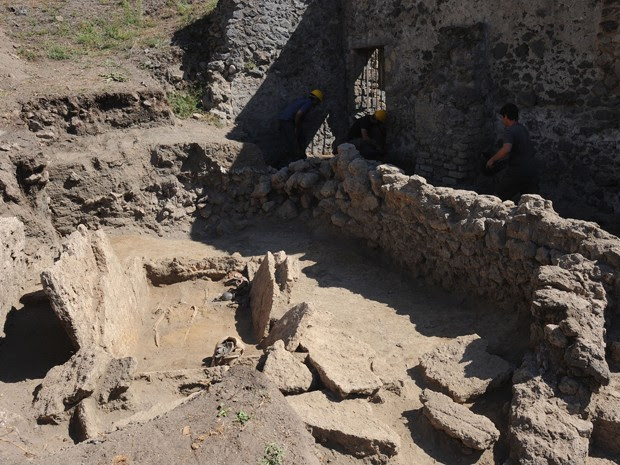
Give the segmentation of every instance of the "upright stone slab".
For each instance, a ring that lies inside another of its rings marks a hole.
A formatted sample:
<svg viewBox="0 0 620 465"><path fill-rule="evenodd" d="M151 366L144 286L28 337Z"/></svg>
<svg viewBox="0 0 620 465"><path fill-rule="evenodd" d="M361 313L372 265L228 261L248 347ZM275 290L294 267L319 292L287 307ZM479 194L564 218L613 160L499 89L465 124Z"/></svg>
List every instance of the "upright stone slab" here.
<svg viewBox="0 0 620 465"><path fill-rule="evenodd" d="M287 312L292 285L298 278L299 273L298 266L295 260L281 251L274 254L267 252L251 283L250 302L254 334L258 342L268 335L271 325L281 318Z"/></svg>
<svg viewBox="0 0 620 465"><path fill-rule="evenodd" d="M459 337L449 343L438 347L420 358L420 365L426 378L446 391L455 401L463 403L471 401L493 388L498 386L509 378L513 370L512 366L504 360L487 352L487 342L475 334Z"/></svg>
<svg viewBox="0 0 620 465"><path fill-rule="evenodd" d="M423 413L434 427L459 440L467 447L477 450L485 450L491 447L499 438L500 433L491 420L483 416L475 414L463 405L455 403L450 397L440 393L425 388L421 396L424 407Z"/></svg>
<svg viewBox="0 0 620 465"><path fill-rule="evenodd" d="M319 320L327 322L332 316L326 313L321 316L314 306L310 303L303 302L296 305L287 311L283 317L275 323L269 334L260 344L261 347L267 347L273 345L277 340L282 340L286 349L292 352L296 351L307 329L311 326L319 323Z"/></svg>
<svg viewBox="0 0 620 465"><path fill-rule="evenodd" d="M5 336L4 330L5 320L8 313L16 303L19 297L20 291L24 283L26 272L25 239L23 223L16 218L0 218L0 338Z"/></svg>
<svg viewBox="0 0 620 465"><path fill-rule="evenodd" d="M77 349L96 346L104 349L115 357L123 357L131 354L135 346L143 319L148 292L145 274L141 262L136 259L131 261L127 267L121 265L103 231L89 232L84 226L80 226L77 231L70 235L63 244L63 248L60 258L51 269L43 272L41 277L44 290L48 296L54 311L63 324L70 338Z"/></svg>
<svg viewBox="0 0 620 465"><path fill-rule="evenodd" d="M377 420L368 401L358 399L346 400L338 402L332 400L324 393L320 391L314 391L309 393L287 397L287 401L306 424L316 439L337 444L356 457L363 457L381 454L388 457L392 457L398 453L400 448L400 439L397 433L392 430L386 425Z"/></svg>

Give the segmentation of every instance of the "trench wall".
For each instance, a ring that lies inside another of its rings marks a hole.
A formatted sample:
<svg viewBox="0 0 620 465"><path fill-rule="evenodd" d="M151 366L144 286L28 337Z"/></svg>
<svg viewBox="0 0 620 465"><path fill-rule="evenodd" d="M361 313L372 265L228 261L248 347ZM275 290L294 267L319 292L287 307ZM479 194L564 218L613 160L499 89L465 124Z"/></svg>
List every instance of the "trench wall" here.
<svg viewBox="0 0 620 465"><path fill-rule="evenodd" d="M542 172L542 195L552 200L561 214L599 221L617 229L620 210L620 151L618 147L620 117L618 3L612 0L539 2L477 1L454 2L438 0L408 2L344 0L346 48L350 51L360 48L384 46L386 99L390 117L390 151L396 162L415 166L415 171L437 185L476 185L479 152L493 150L502 130L495 115L503 103L513 100L522 110L521 121L531 130Z"/></svg>

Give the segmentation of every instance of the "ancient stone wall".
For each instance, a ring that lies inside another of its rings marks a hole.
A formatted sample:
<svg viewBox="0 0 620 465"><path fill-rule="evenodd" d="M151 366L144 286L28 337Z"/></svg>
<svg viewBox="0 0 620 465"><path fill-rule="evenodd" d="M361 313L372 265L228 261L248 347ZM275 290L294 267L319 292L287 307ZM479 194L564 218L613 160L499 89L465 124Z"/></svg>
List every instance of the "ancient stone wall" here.
<svg viewBox="0 0 620 465"><path fill-rule="evenodd" d="M334 134L341 134L346 130L345 85L345 64L343 54L340 2L325 0L272 0L264 2L254 2L239 0L221 0L210 19L212 29L208 70L208 88L205 103L212 113L223 119L234 119L236 126L232 137L256 143L263 149L269 159L279 157L280 146L277 121L279 114L290 101L307 94L316 87L325 93L325 102L306 117L305 126L308 153L331 153Z"/></svg>
<svg viewBox="0 0 620 465"><path fill-rule="evenodd" d="M396 161L416 168L416 172L438 185L473 184L478 153L498 148L493 144L501 135L501 125L495 123L497 110L507 101L514 101L522 110L521 120L531 131L542 170L542 195L553 200L560 213L604 222L616 228L620 211L619 116L617 2L605 1L512 2L423 0L416 2L368 1L344 1L347 49L384 46L386 99L390 117L389 135L390 152Z"/></svg>

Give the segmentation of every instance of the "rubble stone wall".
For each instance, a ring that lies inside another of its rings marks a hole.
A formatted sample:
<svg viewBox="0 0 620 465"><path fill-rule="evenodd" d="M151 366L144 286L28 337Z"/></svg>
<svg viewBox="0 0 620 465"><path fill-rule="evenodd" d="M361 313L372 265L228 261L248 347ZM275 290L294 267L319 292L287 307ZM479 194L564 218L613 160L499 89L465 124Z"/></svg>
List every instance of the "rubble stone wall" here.
<svg viewBox="0 0 620 465"><path fill-rule="evenodd" d="M531 130L542 172L542 195L551 199L562 214L588 218L617 227L620 210L620 151L618 145L620 134L617 122L620 118L618 23L618 3L613 1L593 1L521 2L516 8L513 2L469 1L455 3L437 0L406 2L344 0L346 46L348 50L379 45L384 47L386 100L390 116L390 151L397 161L415 166L417 173L440 185L473 185L478 153L495 149L495 142L501 135L501 125L497 124L496 112L506 101L513 101L522 109L521 121Z"/></svg>
<svg viewBox="0 0 620 465"><path fill-rule="evenodd" d="M287 104L317 88L325 93L325 101L307 116L304 124L309 153L331 153L335 134L343 134L347 125L345 101L346 85L342 42L341 3L328 0L271 0L263 2L252 2L241 0L225 0L220 2L210 18L210 54L207 69L208 88L205 103L212 113L223 119L234 119L236 126L233 136L242 140L257 143L271 160L279 155L280 147L277 119Z"/></svg>

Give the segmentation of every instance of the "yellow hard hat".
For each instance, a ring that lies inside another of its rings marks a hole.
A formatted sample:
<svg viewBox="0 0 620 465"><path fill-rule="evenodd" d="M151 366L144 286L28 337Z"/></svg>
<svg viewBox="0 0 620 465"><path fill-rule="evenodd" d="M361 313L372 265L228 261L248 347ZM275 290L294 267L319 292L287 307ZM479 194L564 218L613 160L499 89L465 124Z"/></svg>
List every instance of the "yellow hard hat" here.
<svg viewBox="0 0 620 465"><path fill-rule="evenodd" d="M324 94L323 93L321 90L315 89L310 92L310 94L315 96L320 102L322 102L324 98Z"/></svg>
<svg viewBox="0 0 620 465"><path fill-rule="evenodd" d="M387 111L385 110L378 110L374 112L374 116L378 121L382 122L382 123L386 121L387 117Z"/></svg>

